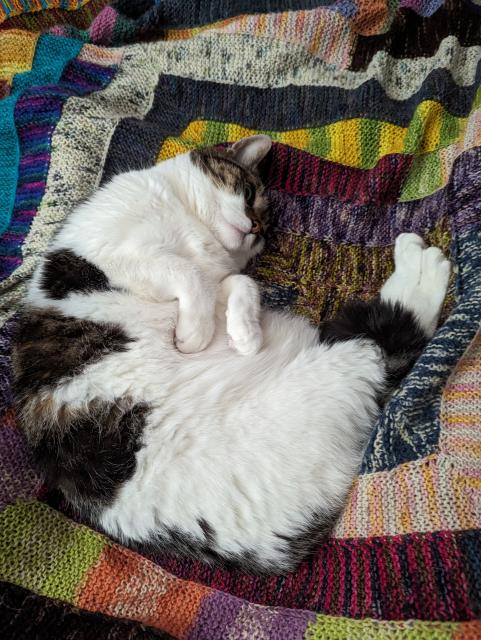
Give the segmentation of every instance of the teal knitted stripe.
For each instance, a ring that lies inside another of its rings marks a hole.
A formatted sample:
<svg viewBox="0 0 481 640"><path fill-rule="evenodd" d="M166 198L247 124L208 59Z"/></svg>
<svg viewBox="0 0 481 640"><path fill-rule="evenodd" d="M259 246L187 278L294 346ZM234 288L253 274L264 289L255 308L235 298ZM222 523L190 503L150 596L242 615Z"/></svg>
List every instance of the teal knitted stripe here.
<svg viewBox="0 0 481 640"><path fill-rule="evenodd" d="M31 87L57 83L67 63L77 56L82 46L80 41L44 34L38 40L31 71L14 76L11 94L0 102L0 233L4 232L10 223L15 197L17 183L19 156L19 146L14 117L15 106L18 99L25 91Z"/></svg>

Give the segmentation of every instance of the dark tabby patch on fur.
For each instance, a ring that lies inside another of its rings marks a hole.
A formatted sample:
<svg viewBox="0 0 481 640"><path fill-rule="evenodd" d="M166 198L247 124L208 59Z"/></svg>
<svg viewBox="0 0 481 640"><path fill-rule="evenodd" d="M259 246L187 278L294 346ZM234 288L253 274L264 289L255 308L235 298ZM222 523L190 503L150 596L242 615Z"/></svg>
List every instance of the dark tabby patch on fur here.
<svg viewBox="0 0 481 640"><path fill-rule="evenodd" d="M265 233L268 224L267 201L264 195L264 187L258 174L239 164L229 155L229 151L210 147L202 149L197 149L190 152L193 163L212 179L214 183L235 194L244 194L246 207L245 212L247 217L253 221L252 233Z"/></svg>
<svg viewBox="0 0 481 640"><path fill-rule="evenodd" d="M115 324L101 323L64 316L53 309L43 310L30 308L25 311L18 324L14 340L13 360L14 374L14 391L19 398L31 396L44 387L51 387L64 378L69 378L80 373L84 367L98 361L108 353L125 351L132 339L128 337L121 327Z"/></svg>
<svg viewBox="0 0 481 640"><path fill-rule="evenodd" d="M311 515L304 525L296 532L288 536L276 533L276 537L283 542L282 547L285 554L285 561L289 571L294 569L316 551L319 545L323 543L331 532L342 510L342 506L337 507L333 506L331 509L316 513Z"/></svg>
<svg viewBox="0 0 481 640"><path fill-rule="evenodd" d="M209 148L204 149L198 149L191 151L191 156L194 164L204 171L216 184L220 184L227 190L233 193L243 193L247 184L253 183L253 187L261 187L260 179L254 174L239 164L225 153L220 150Z"/></svg>
<svg viewBox="0 0 481 640"><path fill-rule="evenodd" d="M159 531L153 541L144 544L132 545L136 550L156 556L158 554L171 554L177 557L188 557L194 560L201 560L210 565L217 566L227 569L240 569L254 573L263 573L256 554L247 552L236 556L225 556L216 547L216 531L202 518L199 523L203 532L201 536L196 536L176 528L166 526L159 522Z"/></svg>
<svg viewBox="0 0 481 640"><path fill-rule="evenodd" d="M386 367L388 392L398 385L402 378L408 373L428 342L428 338L411 312L398 303L394 304L376 298L370 302L355 301L344 306L336 317L320 325L320 340L329 343L349 340L355 338L367 338L373 340L381 349L384 355Z"/></svg>
<svg viewBox="0 0 481 640"><path fill-rule="evenodd" d="M140 448L148 410L147 404L133 404L129 399L124 398L113 403L97 399L91 402L86 409L67 409L54 416L45 416L46 423L39 438L32 447L35 461L46 477L47 484L51 487L59 488L70 502L77 506L91 511L109 504L114 499L117 489L134 474L136 467L136 453Z"/></svg>
<svg viewBox="0 0 481 640"><path fill-rule="evenodd" d="M283 556L282 568L276 565L267 565L261 561L255 549L245 549L242 553L226 555L218 549L215 529L203 518L199 519L198 523L202 531L202 536L194 536L177 529L158 524L163 533L158 534L155 543L138 546L140 550L155 553L159 551L181 556L187 556L196 560L201 559L208 564L221 567L227 570L237 570L247 573L259 575L264 574L268 575L286 573L293 570L304 560L324 541L331 531L340 513L341 508L333 508L331 511L311 516L303 527L293 534L289 536L273 533L279 539L279 546Z"/></svg>
<svg viewBox="0 0 481 640"><path fill-rule="evenodd" d="M14 390L20 423L32 448L35 460L46 476L49 486L61 489L69 501L90 510L109 503L120 485L134 474L136 462L135 455L139 448L147 411L147 406L124 399L114 402L95 400L82 409L66 405L58 406L51 394L56 384L80 374L84 368L111 353L126 351L131 340L120 327L114 324L100 323L65 316L53 309L44 310L31 308L25 311L17 326L13 350Z"/></svg>
<svg viewBox="0 0 481 640"><path fill-rule="evenodd" d="M84 258L79 256L69 249L61 249L49 253L46 257L41 276L41 286L50 298L57 300L63 299L71 293L87 293L95 291L105 291L110 289L109 281L105 274L97 267Z"/></svg>

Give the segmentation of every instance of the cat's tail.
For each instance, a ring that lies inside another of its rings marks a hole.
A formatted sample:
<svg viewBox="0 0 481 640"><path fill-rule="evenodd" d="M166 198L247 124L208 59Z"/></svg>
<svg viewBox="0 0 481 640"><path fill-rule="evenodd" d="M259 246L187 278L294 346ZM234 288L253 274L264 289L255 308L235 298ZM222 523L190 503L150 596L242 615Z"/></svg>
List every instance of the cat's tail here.
<svg viewBox="0 0 481 640"><path fill-rule="evenodd" d="M388 390L392 390L409 371L434 333L437 325L448 285L451 265L439 248L427 247L418 235L410 233L403 233L396 239L395 250L395 271L383 286L378 297L368 302L355 301L345 306L336 317L322 324L320 328L320 341L331 343L358 338L371 339L381 348L384 357L386 370L386 382Z"/></svg>

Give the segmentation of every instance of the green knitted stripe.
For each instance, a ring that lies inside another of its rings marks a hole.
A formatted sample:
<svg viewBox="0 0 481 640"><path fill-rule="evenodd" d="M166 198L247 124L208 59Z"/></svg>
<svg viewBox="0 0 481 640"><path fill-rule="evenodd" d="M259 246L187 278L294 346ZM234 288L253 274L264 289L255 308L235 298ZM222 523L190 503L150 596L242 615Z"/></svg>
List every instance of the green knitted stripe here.
<svg viewBox="0 0 481 640"><path fill-rule="evenodd" d="M361 120L360 126L361 142L360 147L362 166L374 167L378 160L378 152L382 127L381 121Z"/></svg>
<svg viewBox="0 0 481 640"><path fill-rule="evenodd" d="M434 152L414 157L413 162L400 196L398 201L409 201L419 199L427 196L433 193L442 186L444 182L442 178L440 154L439 150Z"/></svg>
<svg viewBox="0 0 481 640"><path fill-rule="evenodd" d="M366 638L384 640L453 640L460 626L460 623L419 621L380 621L369 619L359 620L319 615L314 622L309 624L305 636L305 640L365 640Z"/></svg>
<svg viewBox="0 0 481 640"><path fill-rule="evenodd" d="M0 580L13 583L43 595L73 603L75 595L83 584L88 570L95 564L106 545L106 540L99 534L83 526L77 526L60 514L41 503L33 501L19 501L0 512Z"/></svg>

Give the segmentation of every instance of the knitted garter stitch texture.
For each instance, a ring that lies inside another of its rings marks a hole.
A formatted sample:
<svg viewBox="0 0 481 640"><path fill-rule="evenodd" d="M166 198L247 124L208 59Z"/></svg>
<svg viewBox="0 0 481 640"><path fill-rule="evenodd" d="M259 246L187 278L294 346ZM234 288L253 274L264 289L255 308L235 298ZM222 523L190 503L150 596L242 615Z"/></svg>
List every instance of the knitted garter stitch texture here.
<svg viewBox="0 0 481 640"><path fill-rule="evenodd" d="M481 183L481 14L479 1L443 0L219 0L106 1L0 0L0 529L0 627L11 638L58 638L307 639L473 639L481 637ZM441 326L377 422L359 474L331 537L291 575L264 578L210 567L199 562L127 549L80 523L58 496L48 492L32 465L12 407L10 350L19 302L39 257L69 212L105 180L125 169L151 165L192 148L232 141L255 132L268 133L274 140L272 153L262 167L274 223L265 251L251 271L262 287L265 304L303 315L315 322L332 315L347 298L373 296L393 268L392 248L397 233L413 231L449 253L455 267Z"/></svg>

